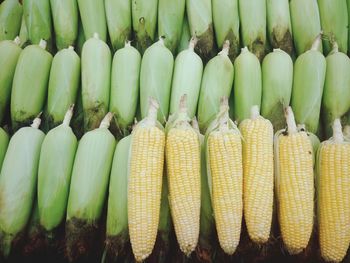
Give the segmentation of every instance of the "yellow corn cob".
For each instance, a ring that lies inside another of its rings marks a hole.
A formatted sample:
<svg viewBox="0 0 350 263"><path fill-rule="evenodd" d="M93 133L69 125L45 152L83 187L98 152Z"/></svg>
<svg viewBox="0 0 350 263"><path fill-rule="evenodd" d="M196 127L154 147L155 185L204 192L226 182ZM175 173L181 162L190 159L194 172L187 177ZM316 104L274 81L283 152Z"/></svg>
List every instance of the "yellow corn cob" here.
<svg viewBox="0 0 350 263"><path fill-rule="evenodd" d="M273 206L273 183L274 179L273 144L273 127L270 121L260 116L258 106L253 106L251 112L251 119L246 119L240 124L240 128L243 138L243 158L244 184L243 188L244 202L244 216L250 238L257 243L264 243L268 241L271 227Z"/></svg>
<svg viewBox="0 0 350 263"><path fill-rule="evenodd" d="M303 251L307 247L313 228L314 206L314 184L313 161L313 150L312 145L305 131L298 131L295 122L293 113L291 107L287 107L286 112L287 130L282 130L276 133L275 137L276 179L276 190L278 202L278 215L282 238L287 250L291 254L297 254Z"/></svg>
<svg viewBox="0 0 350 263"><path fill-rule="evenodd" d="M187 113L186 100L186 95L180 99L180 108L178 114L174 118L174 122L169 121L167 127L166 158L168 177L169 193L170 207L176 235L180 248L185 255L190 255L197 245L199 233L200 221L201 180L200 165L200 145L199 134L191 127Z"/></svg>
<svg viewBox="0 0 350 263"><path fill-rule="evenodd" d="M345 256L350 242L350 171L349 167L350 163L350 143L344 140L341 128L340 119L335 119L333 126L333 137L327 141L323 142L320 147L318 154L318 209L319 235L321 254L323 259L328 262L341 262Z"/></svg>
<svg viewBox="0 0 350 263"><path fill-rule="evenodd" d="M128 200L128 222L131 245L136 261L142 261L150 255L153 249L156 239L159 221L161 198L165 141L165 134L160 124L156 122L157 114L158 104L151 99L148 116L135 127L132 133L131 149L129 169Z"/></svg>

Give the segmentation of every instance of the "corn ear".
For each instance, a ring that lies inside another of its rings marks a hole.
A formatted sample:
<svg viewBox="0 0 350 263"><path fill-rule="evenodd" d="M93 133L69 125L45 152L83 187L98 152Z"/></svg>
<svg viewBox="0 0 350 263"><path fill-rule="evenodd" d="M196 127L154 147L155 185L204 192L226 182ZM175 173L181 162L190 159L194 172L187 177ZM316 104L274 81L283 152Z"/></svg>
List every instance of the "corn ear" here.
<svg viewBox="0 0 350 263"><path fill-rule="evenodd" d="M64 49L74 45L77 38L78 32L78 5L76 1L68 0L50 0L54 30L55 32L55 39L56 45L58 50Z"/></svg>
<svg viewBox="0 0 350 263"><path fill-rule="evenodd" d="M65 217L71 176L76 150L78 143L76 138L72 130L69 125L73 114L73 106L67 112L62 124L51 130L47 134L42 144L38 172L38 205L40 221L40 225L48 232L50 233L61 224Z"/></svg>
<svg viewBox="0 0 350 263"><path fill-rule="evenodd" d="M23 48L28 45L28 41L29 41L28 37L28 33L27 28L25 21L25 16L23 15L22 17L20 30L19 35L19 37L21 44L20 46Z"/></svg>
<svg viewBox="0 0 350 263"><path fill-rule="evenodd" d="M229 46L228 42L226 42L221 52L219 52L217 56L211 59L204 68L198 105L198 119L200 130L204 133L209 124L215 117L220 108L220 98L224 96L229 97L231 93L234 76L234 68L228 56L229 50Z"/></svg>
<svg viewBox="0 0 350 263"><path fill-rule="evenodd" d="M261 114L263 116L271 121L275 130L279 130L285 127L286 122L283 116L284 108L290 103L293 81L293 62L290 56L285 51L278 49L274 49L273 52L268 54L264 59L262 65L262 91Z"/></svg>
<svg viewBox="0 0 350 263"><path fill-rule="evenodd" d="M190 32L188 20L186 15L185 15L183 20L182 27L181 35L178 46L177 47L177 52L178 54L182 51L187 49L188 48L188 44L191 38L191 34Z"/></svg>
<svg viewBox="0 0 350 263"><path fill-rule="evenodd" d="M102 121L99 127L86 133L80 140L76 154L72 172L67 211L66 232L66 250L69 260L73 261L82 256L87 256L82 254L87 253L89 247L91 248L91 243L95 234L105 201L108 189L109 178L116 141L114 137L108 129L111 120L113 115L109 112Z"/></svg>
<svg viewBox="0 0 350 263"><path fill-rule="evenodd" d="M40 153L40 147L45 136L43 132L38 129L40 123L40 119L36 117L31 127L23 127L14 134L10 141L3 163L0 175L0 252L5 258L10 254L12 241L16 238L19 233L23 231L30 217L34 199L36 194L37 171Z"/></svg>
<svg viewBox="0 0 350 263"><path fill-rule="evenodd" d="M78 29L78 34L76 44L76 51L79 56L81 56L83 46L86 41L86 40L83 27L80 19L79 18Z"/></svg>
<svg viewBox="0 0 350 263"><path fill-rule="evenodd" d="M326 72L326 60L323 55L323 54L318 51L318 46L322 43L319 35L315 41L311 49L298 57L294 65L293 87L291 100L291 104L294 111L296 122L301 124L305 124L307 130L313 133L317 133L319 126L319 121L321 104Z"/></svg>
<svg viewBox="0 0 350 263"><path fill-rule="evenodd" d="M261 67L259 61L255 55L249 51L250 50L246 47L242 49L242 50L240 55L236 59L234 64L235 72L233 104L234 108L234 118L239 121L241 121L250 117L251 106L258 105L259 108L261 104L262 90L262 86Z"/></svg>
<svg viewBox="0 0 350 263"><path fill-rule="evenodd" d="M301 0L290 0L290 12L291 20L293 31L293 35L296 52L298 56L303 53L310 49L315 39L321 30L321 25L319 12L318 7L317 0L307 0L309 1ZM318 47L318 51L322 52L322 42Z"/></svg>
<svg viewBox="0 0 350 263"><path fill-rule="evenodd" d="M185 8L185 4L186 0L171 1L165 0L159 0L158 13L158 36L164 36L164 43L174 55L180 41L182 30L182 26L184 18Z"/></svg>
<svg viewBox="0 0 350 263"><path fill-rule="evenodd" d="M148 47L151 46L155 39L156 29L157 24L158 0L132 0L132 24L136 39L136 46L142 55Z"/></svg>
<svg viewBox="0 0 350 263"><path fill-rule="evenodd" d="M0 42L0 59L3 63L0 64L0 73L1 71L0 78L0 125L4 118L5 113L9 106L11 92L13 80L18 59L22 50L19 46L20 44L19 38L17 38L13 41L8 40Z"/></svg>
<svg viewBox="0 0 350 263"><path fill-rule="evenodd" d="M266 39L266 0L239 0L239 14L241 25L241 35L243 46L247 47L251 52L257 56L261 62L264 57L266 52L265 48L267 40ZM251 18L254 17L254 19Z"/></svg>
<svg viewBox="0 0 350 263"><path fill-rule="evenodd" d="M69 48L60 50L54 57L52 63L49 80L47 104L46 108L48 116L47 122L50 129L56 126L63 121L66 111L68 107L76 102L76 100L80 82L80 59L78 55L74 52L74 49L71 45Z"/></svg>
<svg viewBox="0 0 350 263"><path fill-rule="evenodd" d="M124 48L118 50L115 54L113 60L111 76L111 90L109 110L115 114L115 116L118 128L125 134L130 125L132 124L135 116L138 103L139 93L139 79L141 63L141 56L139 52L127 42Z"/></svg>
<svg viewBox="0 0 350 263"><path fill-rule="evenodd" d="M21 53L18 60L14 76L11 95L11 117L13 129L15 131L19 128L28 124L36 116L43 110L47 92L47 88L52 60L52 55L45 50L46 42L42 40L39 45L31 45L26 47Z"/></svg>
<svg viewBox="0 0 350 263"><path fill-rule="evenodd" d="M279 48L290 54L291 56L294 50L293 43L292 29L289 6L289 0L266 0L267 22L268 37L271 44L272 48Z"/></svg>
<svg viewBox="0 0 350 263"><path fill-rule="evenodd" d="M339 51L340 51L346 54L348 50L348 18L347 5L346 0L336 0L338 1L330 0L318 0L318 4L320 16L321 26L323 32L326 37L332 40L337 42L339 47ZM332 41L325 39L323 40L324 54L327 55L332 49Z"/></svg>
<svg viewBox="0 0 350 263"><path fill-rule="evenodd" d="M192 38L189 43L188 49L185 50L179 53L175 59L174 72L172 83L170 106L170 114L175 114L178 110L180 99L183 94L187 94L188 100L187 104L189 118L193 118L195 116L197 109L198 100L200 89L203 70L203 64L201 58L194 52L194 48L196 44L196 39Z"/></svg>
<svg viewBox="0 0 350 263"><path fill-rule="evenodd" d="M168 116L171 90L171 86L174 62L173 56L169 49L165 47L162 37L157 42L147 49L142 59L140 77L140 102L142 119L147 116L149 103L147 98L151 97L155 98L160 104L160 109L158 112L158 120L164 124Z"/></svg>
<svg viewBox="0 0 350 263"><path fill-rule="evenodd" d="M5 156L9 141L9 136L0 126L0 172L1 170L2 164Z"/></svg>
<svg viewBox="0 0 350 263"><path fill-rule="evenodd" d="M82 24L84 30L85 38L88 39L92 38L96 32L98 34L100 39L106 42L107 36L107 28L104 1L100 0L101 1L91 0L77 0Z"/></svg>
<svg viewBox="0 0 350 263"><path fill-rule="evenodd" d="M189 22L189 26L191 34L191 36L195 36L199 39L196 48L196 52L204 59L210 59L211 55L214 45L214 37L212 17L212 5L211 0L204 0L200 1L194 0L186 0L186 7L187 17Z"/></svg>
<svg viewBox="0 0 350 263"><path fill-rule="evenodd" d="M4 2L0 4L0 41L5 40L11 40L15 38L19 33L21 25L23 9L22 4L17 0L5 0Z"/></svg>
<svg viewBox="0 0 350 263"><path fill-rule="evenodd" d="M213 19L216 39L217 45L221 49L223 46L225 41L228 40L230 44L229 56L232 61L238 56L240 47L240 39L239 32L240 26L239 15L238 0L213 0L212 3L213 15Z"/></svg>

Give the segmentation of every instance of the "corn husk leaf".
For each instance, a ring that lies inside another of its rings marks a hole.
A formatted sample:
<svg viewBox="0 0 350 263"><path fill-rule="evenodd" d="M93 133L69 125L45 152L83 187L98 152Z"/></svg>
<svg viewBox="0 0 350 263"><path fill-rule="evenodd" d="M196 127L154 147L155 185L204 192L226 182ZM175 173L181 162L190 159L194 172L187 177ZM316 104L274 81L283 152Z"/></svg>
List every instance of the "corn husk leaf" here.
<svg viewBox="0 0 350 263"><path fill-rule="evenodd" d="M191 34L190 32L188 20L186 15L185 13L182 25L182 28L180 40L177 47L177 52L178 54L182 51L187 49L188 48L188 44L191 38Z"/></svg>
<svg viewBox="0 0 350 263"><path fill-rule="evenodd" d="M2 164L5 156L9 141L9 136L0 126L0 172L1 170Z"/></svg>
<svg viewBox="0 0 350 263"><path fill-rule="evenodd" d="M21 25L22 17L23 10L22 5L18 0L5 0L0 6L0 41L5 40L11 40L15 38L19 33Z"/></svg>
<svg viewBox="0 0 350 263"><path fill-rule="evenodd" d="M25 21L25 16L23 15L22 17L20 30L19 35L20 40L21 44L22 49L23 48L28 45L29 40L28 38L28 34L27 27Z"/></svg>

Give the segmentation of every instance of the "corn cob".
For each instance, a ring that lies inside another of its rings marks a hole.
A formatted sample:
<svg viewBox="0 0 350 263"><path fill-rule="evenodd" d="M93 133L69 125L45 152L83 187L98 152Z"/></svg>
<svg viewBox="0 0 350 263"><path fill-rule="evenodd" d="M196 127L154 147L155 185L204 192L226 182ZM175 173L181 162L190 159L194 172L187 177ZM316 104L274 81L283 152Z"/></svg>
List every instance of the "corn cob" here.
<svg viewBox="0 0 350 263"><path fill-rule="evenodd" d="M135 34L136 42L136 46L142 55L148 47L154 42L155 38L157 22L158 0L132 0L132 21L133 29Z"/></svg>
<svg viewBox="0 0 350 263"><path fill-rule="evenodd" d="M266 37L266 0L239 0L239 15L241 24L241 28L242 40L243 46L247 47L251 52L257 56L261 62L265 55ZM254 17L254 19L251 18Z"/></svg>
<svg viewBox="0 0 350 263"><path fill-rule="evenodd" d="M20 42L21 44L20 46L23 48L28 45L28 41L29 41L28 37L28 33L25 21L25 17L23 14L22 18L20 30L19 35Z"/></svg>
<svg viewBox="0 0 350 263"><path fill-rule="evenodd" d="M191 36L195 36L198 38L198 42L196 46L196 52L205 60L210 58L214 45L214 37L212 17L212 7L211 0L204 0L200 1L196 0L186 0L186 9L189 25Z"/></svg>
<svg viewBox="0 0 350 263"><path fill-rule="evenodd" d="M313 228L314 206L314 184L313 161L313 150L312 145L305 131L298 131L295 122L293 112L289 106L286 110L286 115L287 129L278 131L275 135L274 141L275 153L275 164L276 178L275 185L276 189L278 217L280 224L282 239L289 254L297 254L303 251L307 247Z"/></svg>
<svg viewBox="0 0 350 263"><path fill-rule="evenodd" d="M321 103L324 84L326 73L326 60L322 54L318 51L318 47L321 43L320 34L316 39L311 49L298 57L294 66L293 87L292 92L291 103L297 123L305 124L307 130L313 133L317 133L319 126L319 122Z"/></svg>
<svg viewBox="0 0 350 263"><path fill-rule="evenodd" d="M118 257L125 256L125 251L127 244L129 241L128 222L127 209L127 198L128 176L128 170L127 172L131 136L127 136L120 141L117 145L114 154L110 178L107 219L106 240L106 248L110 258L117 259Z"/></svg>
<svg viewBox="0 0 350 263"><path fill-rule="evenodd" d="M156 240L160 212L163 169L165 141L165 134L160 123L157 122L157 110L159 106L154 99L150 99L149 103L148 116L136 125L131 135L131 145L129 161L128 196L128 222L131 245L136 261L143 261L151 254Z"/></svg>
<svg viewBox="0 0 350 263"><path fill-rule="evenodd" d="M50 0L54 30L55 32L55 39L56 45L58 50L64 49L74 45L77 38L78 32L78 5L76 0Z"/></svg>
<svg viewBox="0 0 350 263"><path fill-rule="evenodd" d="M239 53L240 41L239 30L240 26L238 4L238 0L213 0L212 3L213 15L213 19L217 45L220 48L222 48L225 41L228 40L230 43L230 47L229 56L232 61L237 57Z"/></svg>
<svg viewBox="0 0 350 263"><path fill-rule="evenodd" d="M53 47L52 38L52 25L50 5L50 1L46 0L24 0L23 3L23 14L25 18L25 21L28 33L28 38L31 44L39 44L42 38L47 42L48 50L52 52L52 45Z"/></svg>
<svg viewBox="0 0 350 263"><path fill-rule="evenodd" d="M9 141L9 136L0 126L0 172L1 170L2 164L5 156Z"/></svg>
<svg viewBox="0 0 350 263"><path fill-rule="evenodd" d="M318 0L318 4L320 16L321 26L324 34L329 38L337 42L339 47L340 51L346 54L348 49L348 18L347 5L346 0ZM323 41L324 53L326 55L332 50L332 46L331 42L326 39Z"/></svg>
<svg viewBox="0 0 350 263"><path fill-rule="evenodd" d="M293 45L292 28L291 23L289 7L289 0L266 0L267 24L268 37L271 44L272 48L279 48L287 52L291 56L294 50Z"/></svg>
<svg viewBox="0 0 350 263"><path fill-rule="evenodd" d="M11 99L11 115L13 130L15 131L19 128L28 124L33 117L37 115L42 111L45 101L47 91L47 87L52 59L52 55L45 50L46 46L46 42L42 39L39 45L31 45L25 48L21 53L18 60L13 80Z"/></svg>
<svg viewBox="0 0 350 263"><path fill-rule="evenodd" d="M230 43L226 42L221 52L219 52L217 56L211 59L204 68L198 105L198 119L200 130L204 133L206 129L210 123L215 117L220 108L220 98L224 96L229 97L231 93L234 76L234 68L228 56L229 50L229 44Z"/></svg>
<svg viewBox="0 0 350 263"><path fill-rule="evenodd" d="M79 143L74 162L71 178L71 182L68 200L66 228L66 249L67 255L70 261L75 260L92 250L94 237L97 230L99 221L105 201L108 188L109 178L116 141L108 129L113 114L108 112L98 128L88 132L83 136Z"/></svg>
<svg viewBox="0 0 350 263"><path fill-rule="evenodd" d="M41 144L45 136L43 132L38 129L40 122L40 118L35 118L31 127L23 127L14 134L10 141L3 163L0 175L0 252L5 258L10 254L12 241L16 238L19 233L23 231L30 217L30 213L32 208L36 190L37 172Z"/></svg>
<svg viewBox="0 0 350 263"><path fill-rule="evenodd" d="M191 38L191 35L189 27L188 20L186 14L185 15L183 21L182 27L182 31L181 36L179 43L177 47L177 52L178 54L182 51L187 49L188 48L188 44Z"/></svg>
<svg viewBox="0 0 350 263"><path fill-rule="evenodd" d="M47 101L47 111L48 117L47 121L50 129L56 126L63 121L65 114L67 108L71 105L75 103L79 87L80 81L80 59L78 55L74 52L74 49L71 45L68 49L63 49L56 54L53 59L51 68L50 72Z"/></svg>
<svg viewBox="0 0 350 263"><path fill-rule="evenodd" d="M185 0L172 1L164 0L159 0L158 13L158 32L159 36L164 36L164 43L169 49L174 55L180 41L185 10Z"/></svg>
<svg viewBox="0 0 350 263"><path fill-rule="evenodd" d="M278 49L274 49L273 52L268 54L264 59L262 66L262 92L261 111L261 115L268 119L272 122L274 128L277 130L284 128L286 123L282 113L285 106L289 105L292 91L293 79L293 62L290 56L282 50Z"/></svg>
<svg viewBox="0 0 350 263"><path fill-rule="evenodd" d="M115 54L113 60L111 76L111 90L109 110L115 114L117 125L124 135L134 119L138 103L139 93L139 78L141 62L141 56L139 52L127 42L124 48L118 50Z"/></svg>
<svg viewBox="0 0 350 263"><path fill-rule="evenodd" d="M107 28L104 1L100 0L99 1L93 0L77 0L82 24L84 30L85 38L88 39L92 38L96 33L98 34L100 39L106 42L107 36Z"/></svg>
<svg viewBox="0 0 350 263"><path fill-rule="evenodd" d="M344 54L338 51L338 47L336 42L334 42L334 46L332 51L326 58L326 74L323 94L322 103L322 118L327 138L331 136L332 132L332 124L336 118L340 118L344 116L350 109L350 74L349 76L350 68L350 59ZM349 121L345 121L345 124L349 124Z"/></svg>
<svg viewBox="0 0 350 263"><path fill-rule="evenodd" d="M273 207L273 184L274 178L273 139L273 127L271 122L259 115L259 110L258 106L253 106L251 110L251 117L241 122L239 127L243 138L243 158L244 186L243 191L244 199L244 215L249 236L255 243L266 243L269 239L271 227Z"/></svg>
<svg viewBox="0 0 350 263"><path fill-rule="evenodd" d="M206 133L206 151L208 175L211 197L216 227L220 245L224 252L230 255L234 253L238 245L240 238L243 208L243 199L242 201L243 184L242 148L240 132L236 126L229 118L228 98L222 98L220 110L216 118L210 125Z"/></svg>
<svg viewBox="0 0 350 263"><path fill-rule="evenodd" d="M262 86L261 67L259 61L255 55L249 51L247 47L242 49L242 50L240 55L236 59L234 64L235 72L233 104L234 108L234 119L241 121L250 117L251 106L258 105L259 108L261 104L262 90Z"/></svg>
<svg viewBox="0 0 350 263"><path fill-rule="evenodd" d="M299 55L305 52L310 49L315 39L321 30L320 17L317 2L317 0L290 0L290 12L291 20L293 31L293 35L294 43L297 55ZM322 52L322 42L318 47L318 51Z"/></svg>
<svg viewBox="0 0 350 263"><path fill-rule="evenodd" d="M194 52L194 48L197 40L194 38L192 38L189 43L188 49L180 52L176 58L174 68L174 73L172 83L170 106L170 114L173 114L177 112L181 96L186 93L189 100L187 103L188 113L189 117L192 118L195 116L197 110L197 106L200 89L203 70L203 64L201 58Z"/></svg>
<svg viewBox="0 0 350 263"><path fill-rule="evenodd" d="M8 41L8 40L0 42L0 59L3 63L0 64L0 73L1 71L0 78L0 125L4 118L5 113L8 109L9 105L13 79L18 59L22 50L19 46L21 44L18 37L13 41Z"/></svg>
<svg viewBox="0 0 350 263"><path fill-rule="evenodd" d="M350 162L350 146L349 141L345 140L342 133L340 119L335 119L333 126L333 137L322 143L319 149L317 158L318 176L317 188L318 194L318 216L321 254L323 259L328 262L341 262L345 256L350 242L350 202L349 204L350 195L348 190L350 187L350 175L348 167Z"/></svg>
<svg viewBox="0 0 350 263"><path fill-rule="evenodd" d="M49 233L50 233L61 224L66 213L66 209L69 189L72 169L76 150L78 143L76 138L72 130L69 125L73 114L73 107L70 107L66 114L62 124L48 132L42 144L38 172L38 205L40 221L40 225Z"/></svg>
<svg viewBox="0 0 350 263"><path fill-rule="evenodd" d="M183 253L188 256L193 252L197 245L199 234L200 221L201 181L201 165L200 161L201 155L201 146L198 132L192 128L189 122L189 118L187 112L186 99L186 95L183 95L180 101L180 106L178 111L167 124L166 158L168 178L170 208L175 230L176 237L180 248Z"/></svg>
<svg viewBox="0 0 350 263"><path fill-rule="evenodd" d="M81 61L82 94L82 98L84 113L84 129L87 131L97 128L101 120L108 110L109 103L110 85L111 61L111 52L107 44L102 41L96 33L95 35L84 43L82 52Z"/></svg>
<svg viewBox="0 0 350 263"><path fill-rule="evenodd" d="M22 4L17 0L5 0L0 6L0 41L5 40L11 40L15 38L19 33L21 25L22 15L23 11Z"/></svg>
<svg viewBox="0 0 350 263"><path fill-rule="evenodd" d="M131 39L132 28L131 5L131 0L105 0L105 7L106 17L109 35L113 48L115 51L119 49L124 47L125 42Z"/></svg>
<svg viewBox="0 0 350 263"><path fill-rule="evenodd" d="M148 100L149 97L154 97L160 105L160 109L158 113L158 120L162 123L164 123L168 116L170 96L174 61L173 55L165 46L162 38L160 38L158 42L157 42L147 49L142 59L140 77L140 105L142 118L146 117L149 105Z"/></svg>

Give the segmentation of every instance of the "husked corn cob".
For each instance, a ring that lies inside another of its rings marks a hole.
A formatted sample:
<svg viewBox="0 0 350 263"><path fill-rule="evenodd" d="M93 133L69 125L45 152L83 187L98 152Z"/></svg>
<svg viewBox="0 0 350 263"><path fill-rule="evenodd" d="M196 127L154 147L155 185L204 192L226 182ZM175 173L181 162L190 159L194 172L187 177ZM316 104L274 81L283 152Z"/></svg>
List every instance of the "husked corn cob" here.
<svg viewBox="0 0 350 263"><path fill-rule="evenodd" d="M349 168L350 160L350 145L349 141L344 139L342 132L341 124L339 119L335 119L333 125L333 137L322 143L319 149L317 159L318 176L317 189L319 233L319 239L322 258L328 262L341 262L345 256L349 247L350 237L350 191L350 172Z"/></svg>
<svg viewBox="0 0 350 263"><path fill-rule="evenodd" d="M184 94L180 101L179 111L172 118L167 124L166 155L167 170L169 191L170 208L175 230L176 237L180 248L183 253L188 256L193 252L197 245L199 235L200 219L201 183L201 176L200 172L201 166L200 160L201 150L199 135L190 125L187 112L186 97Z"/></svg>
<svg viewBox="0 0 350 263"><path fill-rule="evenodd" d="M128 197L127 205L128 213L128 222L130 238L133 253L137 261L144 261L152 252L156 239L159 222L160 209L164 158L165 138L165 134L161 124L157 122L157 112L159 105L153 98L149 98L148 116L136 125L131 135L131 145L129 162Z"/></svg>
<svg viewBox="0 0 350 263"><path fill-rule="evenodd" d="M275 169L276 179L275 183L277 198L277 207L282 239L287 250L291 254L297 254L303 251L307 246L313 229L314 209L314 182L313 159L313 150L311 142L305 131L298 131L295 122L293 113L291 107L287 107L286 112L287 130L281 130L276 133L274 138L275 156Z"/></svg>
<svg viewBox="0 0 350 263"><path fill-rule="evenodd" d="M5 156L9 141L9 136L0 126L0 172L1 170L2 164Z"/></svg>
<svg viewBox="0 0 350 263"><path fill-rule="evenodd" d="M0 41L5 40L11 40L15 38L19 33L21 25L22 17L23 10L22 5L18 0L6 0L0 4Z"/></svg>
<svg viewBox="0 0 350 263"><path fill-rule="evenodd" d="M220 110L216 118L210 125L206 134L206 152L208 174L211 197L216 227L220 245L224 252L230 255L234 253L239 243L241 230L243 207L243 177L242 154L242 149L241 136L239 131L235 124L229 118L229 110L227 98L222 98Z"/></svg>

